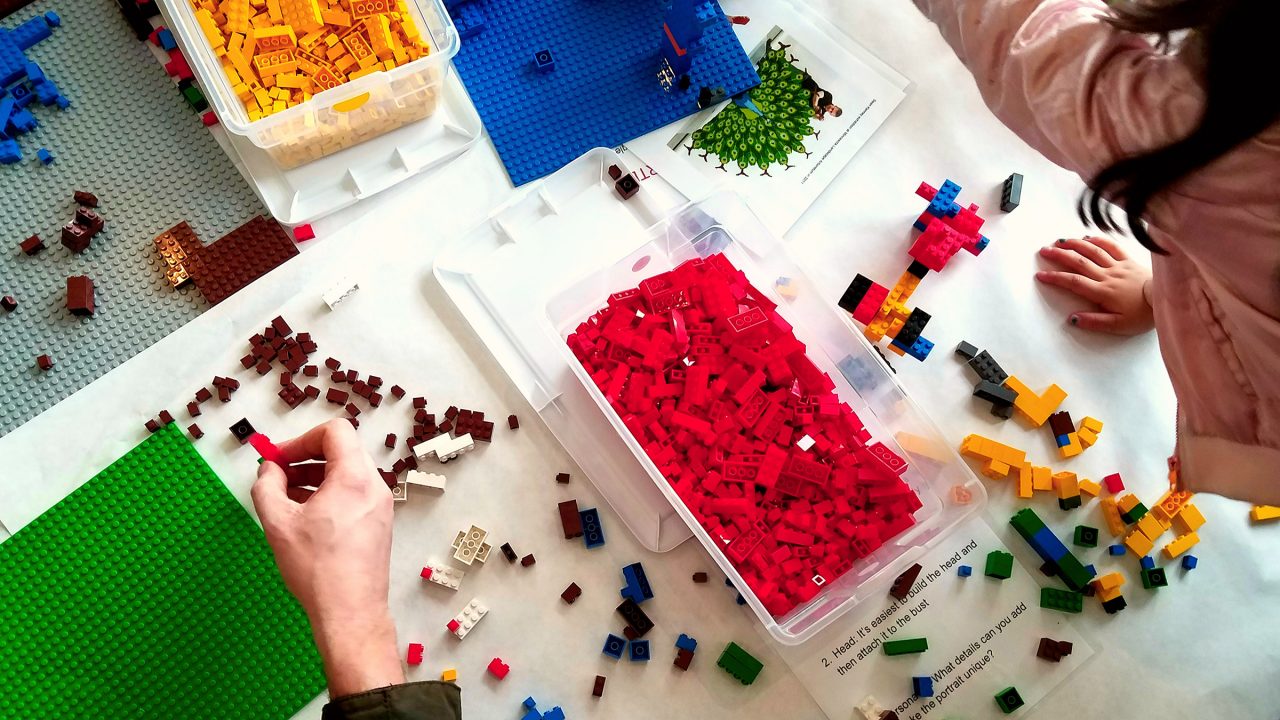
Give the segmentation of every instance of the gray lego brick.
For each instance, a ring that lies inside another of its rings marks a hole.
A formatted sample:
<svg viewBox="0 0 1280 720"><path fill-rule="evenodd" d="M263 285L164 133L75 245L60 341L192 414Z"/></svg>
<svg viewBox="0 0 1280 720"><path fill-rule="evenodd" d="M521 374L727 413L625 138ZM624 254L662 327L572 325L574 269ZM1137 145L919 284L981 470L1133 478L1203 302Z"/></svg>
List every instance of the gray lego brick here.
<svg viewBox="0 0 1280 720"><path fill-rule="evenodd" d="M185 218L206 244L265 210L144 44L136 40L112 0L39 0L0 22L6 28L51 9L63 17L62 27L27 53L73 102L69 110L32 106L40 127L18 139L25 158L20 164L0 167L0 295L14 294L20 305L14 313L0 312L0 435L4 435L199 315L209 306L193 286L176 293L166 284L152 237ZM106 228L82 255L74 255L59 243L59 229L75 214L72 193L77 188L97 193ZM75 274L89 275L98 287L96 316L78 319L65 310L65 277ZM23 256L16 245L34 232L40 234L48 248L34 257ZM55 153L55 164L45 167L34 158L42 145ZM35 356L50 353L56 366L46 373L35 367Z"/></svg>

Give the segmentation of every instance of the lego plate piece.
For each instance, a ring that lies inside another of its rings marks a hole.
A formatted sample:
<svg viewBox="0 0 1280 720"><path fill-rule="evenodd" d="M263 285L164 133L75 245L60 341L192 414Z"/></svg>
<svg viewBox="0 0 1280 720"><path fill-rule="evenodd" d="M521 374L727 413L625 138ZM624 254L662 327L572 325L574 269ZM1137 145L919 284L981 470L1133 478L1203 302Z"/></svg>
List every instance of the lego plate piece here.
<svg viewBox="0 0 1280 720"><path fill-rule="evenodd" d="M1038 608L1037 574L1017 566L1008 580L979 584L956 577L955 569L965 562L980 568L987 551L1003 545L981 517L967 519L946 540L915 559L926 570L920 577L925 581L904 603L885 598L889 622L907 623L895 633L864 628L869 617L844 617L803 645L774 647L829 717L850 717L849 707L858 707L871 694L901 718L913 717L930 707L952 717L993 717L992 694L1013 684L1027 707L1034 706L1096 653L1063 614ZM1052 671L1029 672L1044 637L1055 639ZM913 676L930 678L933 687L909 681Z"/></svg>

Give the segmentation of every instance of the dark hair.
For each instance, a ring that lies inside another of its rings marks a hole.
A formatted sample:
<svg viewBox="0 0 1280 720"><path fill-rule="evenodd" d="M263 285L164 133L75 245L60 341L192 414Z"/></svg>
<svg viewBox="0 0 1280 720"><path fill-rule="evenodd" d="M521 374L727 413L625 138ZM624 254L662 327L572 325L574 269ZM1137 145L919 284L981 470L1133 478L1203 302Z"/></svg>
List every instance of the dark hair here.
<svg viewBox="0 0 1280 720"><path fill-rule="evenodd" d="M1129 232L1146 248L1158 254L1167 254L1149 236L1142 220L1153 197L1267 129L1280 118L1280 96L1272 83L1261 82L1275 68L1275 30L1280 24L1280 0L1115 0L1108 22L1124 31L1161 36L1158 45L1164 52L1170 49L1170 34L1188 30L1203 44L1206 62L1202 79L1205 97L1204 109L1197 126L1183 139L1118 160L1093 178L1078 205L1082 221L1106 231L1123 230L1104 204L1104 198L1124 209Z"/></svg>

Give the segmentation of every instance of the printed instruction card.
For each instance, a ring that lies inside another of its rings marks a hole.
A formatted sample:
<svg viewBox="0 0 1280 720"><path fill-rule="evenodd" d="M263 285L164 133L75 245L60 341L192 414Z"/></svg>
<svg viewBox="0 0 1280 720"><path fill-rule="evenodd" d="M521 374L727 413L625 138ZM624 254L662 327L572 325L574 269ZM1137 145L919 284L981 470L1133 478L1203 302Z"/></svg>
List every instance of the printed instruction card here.
<svg viewBox="0 0 1280 720"><path fill-rule="evenodd" d="M983 576L985 560L991 549L1008 550L982 518L971 518L918 561L923 568L905 601L898 601L885 593L883 606L869 600L806 643L792 647L774 646L831 720L863 719L854 709L872 695L883 709L895 711L901 720L960 717L972 720L1009 717L995 704L994 695L1012 685L1026 703L1015 717L1033 706L1095 652L1071 625L1073 616L1039 607L1040 584L1015 557L1013 576L1003 581ZM887 641L926 637L929 649L921 654L886 656L881 646ZM1036 657L1041 636L1072 643L1072 652L1055 663ZM918 697L913 694L912 677L927 676L933 680L933 697ZM973 568L971 577L960 577L956 570L963 564Z"/></svg>

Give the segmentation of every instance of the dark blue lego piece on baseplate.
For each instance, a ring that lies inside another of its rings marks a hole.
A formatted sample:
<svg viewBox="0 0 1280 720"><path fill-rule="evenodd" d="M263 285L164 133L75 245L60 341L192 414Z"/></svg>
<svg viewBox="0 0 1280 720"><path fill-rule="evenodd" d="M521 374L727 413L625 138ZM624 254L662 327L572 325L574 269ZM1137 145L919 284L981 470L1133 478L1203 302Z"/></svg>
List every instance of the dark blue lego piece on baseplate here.
<svg viewBox="0 0 1280 720"><path fill-rule="evenodd" d="M37 152L37 156L40 162L46 165L51 165L54 161L54 155L46 148L41 147Z"/></svg>
<svg viewBox="0 0 1280 720"><path fill-rule="evenodd" d="M696 3L694 17L706 22L685 90L677 84L665 90L657 75L662 68L661 45L669 42L662 26L672 0L634 0L626 2L584 2L580 0L456 0L447 4L456 24L471 22L468 13L482 13L485 29L462 43L455 65L514 184L520 185L555 171L594 147L614 147L696 112L701 88L723 89L726 96L737 95L759 84L759 77L719 4L711 0ZM540 47L554 50L555 72L540 73L529 60Z"/></svg>
<svg viewBox="0 0 1280 720"><path fill-rule="evenodd" d="M19 162L22 156L18 145L16 141L9 139L0 140L0 164L13 164Z"/></svg>
<svg viewBox="0 0 1280 720"><path fill-rule="evenodd" d="M594 508L590 509L582 510L579 513L583 529L583 536L585 545L588 549L592 549L602 546L606 544L598 510Z"/></svg>
<svg viewBox="0 0 1280 720"><path fill-rule="evenodd" d="M696 652L697 643L696 639L692 638L682 632L675 643L676 648L692 652Z"/></svg>
<svg viewBox="0 0 1280 720"><path fill-rule="evenodd" d="M549 49L541 49L534 53L534 65L537 70L544 73L554 70L555 66L555 62L554 57Z"/></svg>
<svg viewBox="0 0 1280 720"><path fill-rule="evenodd" d="M623 638L609 633L601 653L617 659L621 659L627 641Z"/></svg>
<svg viewBox="0 0 1280 720"><path fill-rule="evenodd" d="M650 644L648 640L631 640L629 647L629 659L633 662L648 662L650 658Z"/></svg>
<svg viewBox="0 0 1280 720"><path fill-rule="evenodd" d="M458 32L461 40L465 41L482 33L487 27L487 20L481 0L453 0L446 2L446 6Z"/></svg>
<svg viewBox="0 0 1280 720"><path fill-rule="evenodd" d="M639 604L653 597L653 593L645 572L641 564L637 562L622 569L626 585L621 591L621 595L624 599L628 598Z"/></svg>

